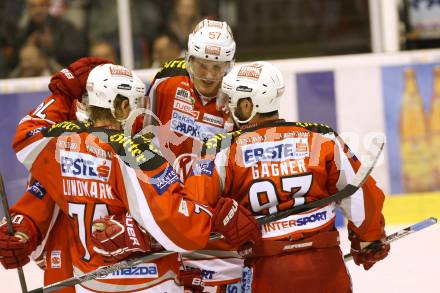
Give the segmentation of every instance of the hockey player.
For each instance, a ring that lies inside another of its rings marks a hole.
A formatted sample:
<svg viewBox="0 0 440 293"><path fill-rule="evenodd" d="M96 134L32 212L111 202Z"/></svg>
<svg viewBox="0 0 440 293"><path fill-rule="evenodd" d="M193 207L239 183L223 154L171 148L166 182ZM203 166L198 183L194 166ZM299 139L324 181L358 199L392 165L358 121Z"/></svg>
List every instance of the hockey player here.
<svg viewBox="0 0 440 293"><path fill-rule="evenodd" d="M223 199L214 211L184 197L186 191L180 187L177 175L149 141L142 138L133 139L120 132L121 123L125 121L145 93L144 85L131 71L121 66L106 64L94 68L87 79L89 103L88 110L92 124L67 121L49 126L47 121L64 113L71 108L74 100L63 96L51 97L19 125L14 145L18 158L44 187L50 197L45 196L49 203L45 213L58 207L62 213L69 216L70 224L74 227L71 246L71 252L75 275L89 271L103 265L105 259L94 251L90 238L93 221L108 214L117 214L127 226L135 219L143 229L133 226L121 232L127 246L123 252L127 257L132 252L150 252L155 250L153 237L168 250L182 251L204 247L211 230L211 214L214 220L220 217L228 221L219 220L223 224L212 228L213 231L222 233L233 244L246 238L257 241L259 231L242 236L247 226L256 226L255 221L241 208L237 209L233 200ZM142 279L137 278L136 270L88 282L76 288L78 292L125 292L129 291L156 292L183 290L173 283L177 268L170 267L167 258L152 262L137 270L142 272ZM13 258L18 250L27 252L33 249L41 236L35 223L24 215L15 216L15 230L26 236L20 240L16 237L7 235L5 229L1 230L0 255ZM72 78L67 70L65 78ZM33 134L30 138L26 135L30 130ZM52 171L49 178L47 171L48 167ZM193 197L204 196L200 194Z"/></svg>
<svg viewBox="0 0 440 293"><path fill-rule="evenodd" d="M177 157L197 153L204 140L218 133L223 133L231 130L232 124L227 122L227 116L221 111L222 101L217 98L222 78L229 70L233 64L236 45L229 25L225 22L214 21L205 19L198 24L188 38L188 50L185 59L169 60L156 75L148 91L152 112L157 116L152 118L153 122L163 124L157 136L162 151L169 162L174 162Z"/></svg>
<svg viewBox="0 0 440 293"><path fill-rule="evenodd" d="M199 154L203 141L219 133L224 133L232 130L233 124L228 119L228 115L223 112L224 102L219 95L222 78L230 69L233 65L236 45L230 28L227 23L205 19L198 24L188 38L188 50L185 59L169 60L156 75L148 91L152 111L156 116L151 119L161 125L156 132L156 139L165 158L170 162L174 162L175 168L179 170L179 174L183 180L188 174L192 160ZM213 257L207 255L201 256L204 260L200 262L195 261L196 257L187 255L193 259L186 262L189 266L199 267L203 270L204 280L207 285L214 285L238 282L241 276L242 260L233 257L235 253L216 252L211 251L211 253L222 255L223 259L206 260ZM217 247L216 244L207 248L211 250Z"/></svg>
<svg viewBox="0 0 440 293"><path fill-rule="evenodd" d="M45 221L41 217L42 213L47 207L46 201L47 193L44 187L37 181L31 177L26 191L19 201L11 207L11 212L17 217L24 217L30 219L39 227L40 239L39 244L31 254L31 258L34 259L40 268L44 269L44 285L48 285L60 281L64 280L73 276L69 242L59 240L61 239L70 239L70 225L66 215L59 213L57 208L51 216L50 221ZM86 57L78 60L74 62L61 72L55 74L52 78L49 87L52 94L49 98L55 98L60 95L72 98L72 100L79 99L85 91L86 81L90 71L97 65L112 62L109 60L100 58ZM74 106L70 109L62 109L49 117L38 115L37 110L30 116L26 116L23 120L35 119L44 119L47 123L45 127L66 120L73 120L78 114ZM29 260L29 251L25 250L13 257L3 256L1 262L5 268L12 268L25 265ZM26 134L26 139L31 137L40 129L32 127ZM58 291L64 293L74 292L74 288L70 287ZM34 247L28 243L26 245L20 244L29 247ZM1 242L0 247L5 248L1 245L7 243ZM67 71L70 78L66 78Z"/></svg>
<svg viewBox="0 0 440 293"><path fill-rule="evenodd" d="M272 64L265 62L256 62L235 67L222 81L222 92L227 95L230 113L241 130L226 136L218 136L207 142L207 156L217 153L212 161L201 160L194 165L195 173L207 174L209 169L213 177L217 178L217 183L210 186L213 203L220 194L232 197L255 216L273 214L290 207L304 204L334 194L350 181L361 164L338 135L328 126L315 123L286 122L277 116L284 85L281 73ZM373 178L369 177L361 189L347 199L285 218L262 226L262 241L248 248L244 247L240 253L245 259L246 267L243 274L242 287L245 291L251 288L252 292L351 292L351 283L339 246L338 232L335 227L335 206L339 206L347 217L351 249L356 265L362 265L366 270L387 256L390 246L380 241L385 236L383 216L381 212L385 194L377 187ZM218 152L220 148L232 139L232 145ZM361 249L374 241L374 248L366 250Z"/></svg>

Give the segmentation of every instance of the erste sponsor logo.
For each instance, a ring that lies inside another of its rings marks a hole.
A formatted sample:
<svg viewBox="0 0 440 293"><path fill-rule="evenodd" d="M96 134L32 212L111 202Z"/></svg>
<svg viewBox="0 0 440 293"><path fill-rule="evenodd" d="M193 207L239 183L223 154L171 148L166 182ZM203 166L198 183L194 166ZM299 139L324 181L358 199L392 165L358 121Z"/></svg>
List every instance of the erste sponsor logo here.
<svg viewBox="0 0 440 293"><path fill-rule="evenodd" d="M103 158L99 158L91 155L78 152L74 152L62 150L60 152L61 168L61 172L63 177L70 177L78 179L89 179L102 181L107 183L109 175L111 171L112 162L109 160Z"/></svg>
<svg viewBox="0 0 440 293"><path fill-rule="evenodd" d="M296 160L304 158L309 156L309 150L307 138L289 138L279 141L272 141L245 145L241 147L242 151L243 158L244 164L247 167L259 162L265 162L282 161L292 159Z"/></svg>

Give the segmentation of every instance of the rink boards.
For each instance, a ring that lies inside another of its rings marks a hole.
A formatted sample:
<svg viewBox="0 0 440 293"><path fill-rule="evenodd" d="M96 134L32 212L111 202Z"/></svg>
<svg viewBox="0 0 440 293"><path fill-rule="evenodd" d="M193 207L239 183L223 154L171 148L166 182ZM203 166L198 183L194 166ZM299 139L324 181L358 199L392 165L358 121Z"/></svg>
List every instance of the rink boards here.
<svg viewBox="0 0 440 293"><path fill-rule="evenodd" d="M391 54L371 54L280 60L273 61L281 70L284 76L286 88L280 111L282 117L291 120L322 122L331 125L346 141L354 152L361 158L373 138L377 135L385 135L387 139L384 156L379 162L373 174L378 184L390 197L385 206L388 221L394 223L407 222L424 213L439 213L439 194L434 192L439 190L435 188L427 195L414 194L395 197L405 193L400 165L398 123L401 98L403 91L403 71L410 67L416 72L419 89L425 108L429 109L433 83L432 69L440 63L440 50L424 50ZM47 95L48 77L25 79L0 80L0 99L2 103L0 110L0 169L3 173L11 203L23 193L26 180L26 171L19 165L11 148L11 139L18 122L30 108L36 107L43 97ZM154 77L155 69L137 71L147 84Z"/></svg>

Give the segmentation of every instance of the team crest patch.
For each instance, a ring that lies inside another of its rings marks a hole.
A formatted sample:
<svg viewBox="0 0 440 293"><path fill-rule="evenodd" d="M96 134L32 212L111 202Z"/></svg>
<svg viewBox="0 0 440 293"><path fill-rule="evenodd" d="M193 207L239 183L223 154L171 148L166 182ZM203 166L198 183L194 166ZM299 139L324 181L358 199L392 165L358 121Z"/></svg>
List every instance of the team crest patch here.
<svg viewBox="0 0 440 293"><path fill-rule="evenodd" d="M174 169L170 166L168 166L168 167L158 174L150 179L150 185L151 183L159 195L161 195L173 184L179 181L179 177L178 176Z"/></svg>
<svg viewBox="0 0 440 293"><path fill-rule="evenodd" d="M214 166L214 162L210 160L199 160L194 162L192 171L191 175L205 175L212 176L213 174Z"/></svg>
<svg viewBox="0 0 440 293"><path fill-rule="evenodd" d="M51 256L50 260L51 268L61 268L62 266L61 251L57 250L55 251L51 251Z"/></svg>
<svg viewBox="0 0 440 293"><path fill-rule="evenodd" d="M35 196L40 199L43 199L44 195L46 194L46 190L45 189L39 182L40 181L35 180L32 184L33 185L28 186L27 191Z"/></svg>
<svg viewBox="0 0 440 293"><path fill-rule="evenodd" d="M41 127L33 129L30 131L26 133L26 138L28 138L35 135L40 132L48 128L44 126L42 127Z"/></svg>

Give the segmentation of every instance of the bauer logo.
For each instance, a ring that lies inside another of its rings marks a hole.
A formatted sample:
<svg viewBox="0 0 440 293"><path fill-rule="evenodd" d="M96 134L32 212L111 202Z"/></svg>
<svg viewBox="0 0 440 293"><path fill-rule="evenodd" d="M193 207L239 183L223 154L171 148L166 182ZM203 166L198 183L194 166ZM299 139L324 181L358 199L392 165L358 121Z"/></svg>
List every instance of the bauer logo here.
<svg viewBox="0 0 440 293"><path fill-rule="evenodd" d="M61 168L61 172L63 177L69 177L79 179L86 179L99 180L104 182L108 181L108 178L110 174L112 162L109 160L103 158L99 158L91 155L77 152L72 152L61 150L60 153Z"/></svg>
<svg viewBox="0 0 440 293"><path fill-rule="evenodd" d="M309 156L308 142L307 138L290 138L280 141L274 141L251 144L243 146L242 149L243 158L245 166L248 167L256 163L260 162L264 162L283 161L291 159L302 159Z"/></svg>
<svg viewBox="0 0 440 293"><path fill-rule="evenodd" d="M130 90L133 88L128 84L126 84L122 83L124 84L119 84L117 87L117 89L126 90Z"/></svg>
<svg viewBox="0 0 440 293"><path fill-rule="evenodd" d="M253 89L249 87L241 85L236 88L237 91L246 92L252 92Z"/></svg>
<svg viewBox="0 0 440 293"><path fill-rule="evenodd" d="M153 278L158 278L159 275L158 270L156 264L152 263L145 263L139 265L128 268L123 269L116 271L105 277L96 279L125 279L129 278L130 279Z"/></svg>
<svg viewBox="0 0 440 293"><path fill-rule="evenodd" d="M172 167L168 166L168 167L158 174L150 179L150 182L158 193L160 195L164 193L169 187L171 185L179 181L179 177L175 171Z"/></svg>

